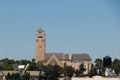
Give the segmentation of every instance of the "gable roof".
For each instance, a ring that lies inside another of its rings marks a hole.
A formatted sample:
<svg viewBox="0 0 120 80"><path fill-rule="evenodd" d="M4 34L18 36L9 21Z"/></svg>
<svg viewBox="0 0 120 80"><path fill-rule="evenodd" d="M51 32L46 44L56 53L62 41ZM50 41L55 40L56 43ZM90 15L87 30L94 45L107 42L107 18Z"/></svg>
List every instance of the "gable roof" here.
<svg viewBox="0 0 120 80"><path fill-rule="evenodd" d="M47 59L46 65L51 64L52 60L54 60L59 66L63 67L63 66L59 60L59 58L54 54L52 54L48 60Z"/></svg>
<svg viewBox="0 0 120 80"><path fill-rule="evenodd" d="M50 58L52 54L56 54L54 55L60 60L70 60L69 56L70 58L69 54L59 53L46 53L44 59L46 61ZM82 53L84 54L72 54L71 59L78 60L91 60L90 56L86 53Z"/></svg>
<svg viewBox="0 0 120 80"><path fill-rule="evenodd" d="M64 58L64 53L45 53L44 61L45 60L46 61L53 55L51 54L55 54L55 57L56 55L59 60L63 60Z"/></svg>
<svg viewBox="0 0 120 80"><path fill-rule="evenodd" d="M84 53L82 54L72 54L72 58L74 59L81 60L91 60L90 56L88 54Z"/></svg>

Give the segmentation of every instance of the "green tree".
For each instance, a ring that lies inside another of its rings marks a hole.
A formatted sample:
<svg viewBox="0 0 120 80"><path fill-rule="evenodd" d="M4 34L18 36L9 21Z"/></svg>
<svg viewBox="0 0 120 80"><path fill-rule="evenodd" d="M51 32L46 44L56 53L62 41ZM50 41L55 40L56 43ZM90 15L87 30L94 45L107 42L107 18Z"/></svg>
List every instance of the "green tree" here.
<svg viewBox="0 0 120 80"><path fill-rule="evenodd" d="M28 70L32 71L36 70L36 63L34 62L30 62L29 65Z"/></svg>
<svg viewBox="0 0 120 80"><path fill-rule="evenodd" d="M10 60L7 58L1 60L0 61L2 64L0 66L1 70L13 70L12 65L13 62L14 64L14 60Z"/></svg>
<svg viewBox="0 0 120 80"><path fill-rule="evenodd" d="M35 62L35 59L33 57L32 62Z"/></svg>
<svg viewBox="0 0 120 80"><path fill-rule="evenodd" d="M103 71L103 60L99 58L98 57L95 61L95 66L97 70L98 75L102 75Z"/></svg>
<svg viewBox="0 0 120 80"><path fill-rule="evenodd" d="M85 75L84 74L84 70L85 72L86 68L84 68L84 64L82 64L78 67L80 68L76 70L75 73L77 77Z"/></svg>
<svg viewBox="0 0 120 80"><path fill-rule="evenodd" d="M6 80L11 80L11 76L9 72L6 77Z"/></svg>
<svg viewBox="0 0 120 80"><path fill-rule="evenodd" d="M120 73L120 60L116 58L116 60L115 58L112 64L112 69L115 70L115 73L118 74Z"/></svg>
<svg viewBox="0 0 120 80"><path fill-rule="evenodd" d="M97 75L97 72L95 67L92 63L91 69L89 73L89 77L91 77Z"/></svg>
<svg viewBox="0 0 120 80"><path fill-rule="evenodd" d="M11 75L11 79L9 80L21 80L20 75L20 73L12 73Z"/></svg>
<svg viewBox="0 0 120 80"><path fill-rule="evenodd" d="M60 66L56 65L52 66L53 65L50 65L42 67L45 69L43 69L45 73L45 77L49 80L53 80L58 78L60 75L61 73L62 75L62 68Z"/></svg>
<svg viewBox="0 0 120 80"><path fill-rule="evenodd" d="M79 67L79 73L83 75L83 73L86 69L85 67L84 69L84 64L81 64Z"/></svg>
<svg viewBox="0 0 120 80"><path fill-rule="evenodd" d="M23 75L22 80L29 80L30 78L30 73L25 71Z"/></svg>
<svg viewBox="0 0 120 80"><path fill-rule="evenodd" d="M78 69L75 71L76 78L77 77L81 76L80 75L80 73Z"/></svg>
<svg viewBox="0 0 120 80"><path fill-rule="evenodd" d="M73 75L75 71L73 67L69 66L65 66L65 67L64 71L66 76L70 77L70 80Z"/></svg>
<svg viewBox="0 0 120 80"><path fill-rule="evenodd" d="M2 70L13 70L13 68L11 64L2 64L1 67Z"/></svg>

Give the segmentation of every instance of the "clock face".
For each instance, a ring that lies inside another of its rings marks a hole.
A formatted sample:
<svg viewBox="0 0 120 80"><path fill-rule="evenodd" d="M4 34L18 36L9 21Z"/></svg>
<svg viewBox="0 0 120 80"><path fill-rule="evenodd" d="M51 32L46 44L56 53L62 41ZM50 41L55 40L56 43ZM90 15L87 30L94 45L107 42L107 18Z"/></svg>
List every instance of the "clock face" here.
<svg viewBox="0 0 120 80"><path fill-rule="evenodd" d="M43 36L38 36L38 38L43 38Z"/></svg>

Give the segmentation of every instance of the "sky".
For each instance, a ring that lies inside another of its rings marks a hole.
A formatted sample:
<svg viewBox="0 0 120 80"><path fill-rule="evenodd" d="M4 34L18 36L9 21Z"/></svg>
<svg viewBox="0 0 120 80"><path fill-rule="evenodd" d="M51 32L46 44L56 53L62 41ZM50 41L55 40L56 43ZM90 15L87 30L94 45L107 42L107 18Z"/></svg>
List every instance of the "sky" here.
<svg viewBox="0 0 120 80"><path fill-rule="evenodd" d="M8 58L17 60L20 59L26 59L30 60L34 58L36 53L35 50L35 43L36 45L35 39L36 31L40 28L41 28L45 31L46 37L46 52L51 53L51 52L62 53L67 53L78 54L85 53L89 54L93 62L96 58L102 58L106 56L108 56L112 57L112 59L116 58L120 59L120 0L0 0L0 59Z"/></svg>

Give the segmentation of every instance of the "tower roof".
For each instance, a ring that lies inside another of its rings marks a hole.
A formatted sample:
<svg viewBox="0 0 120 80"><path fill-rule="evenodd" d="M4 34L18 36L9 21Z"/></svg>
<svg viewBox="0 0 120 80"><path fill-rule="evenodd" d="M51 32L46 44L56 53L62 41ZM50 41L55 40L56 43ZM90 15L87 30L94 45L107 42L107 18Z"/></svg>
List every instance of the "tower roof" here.
<svg viewBox="0 0 120 80"><path fill-rule="evenodd" d="M36 31L40 33L43 32L44 32L41 28Z"/></svg>

